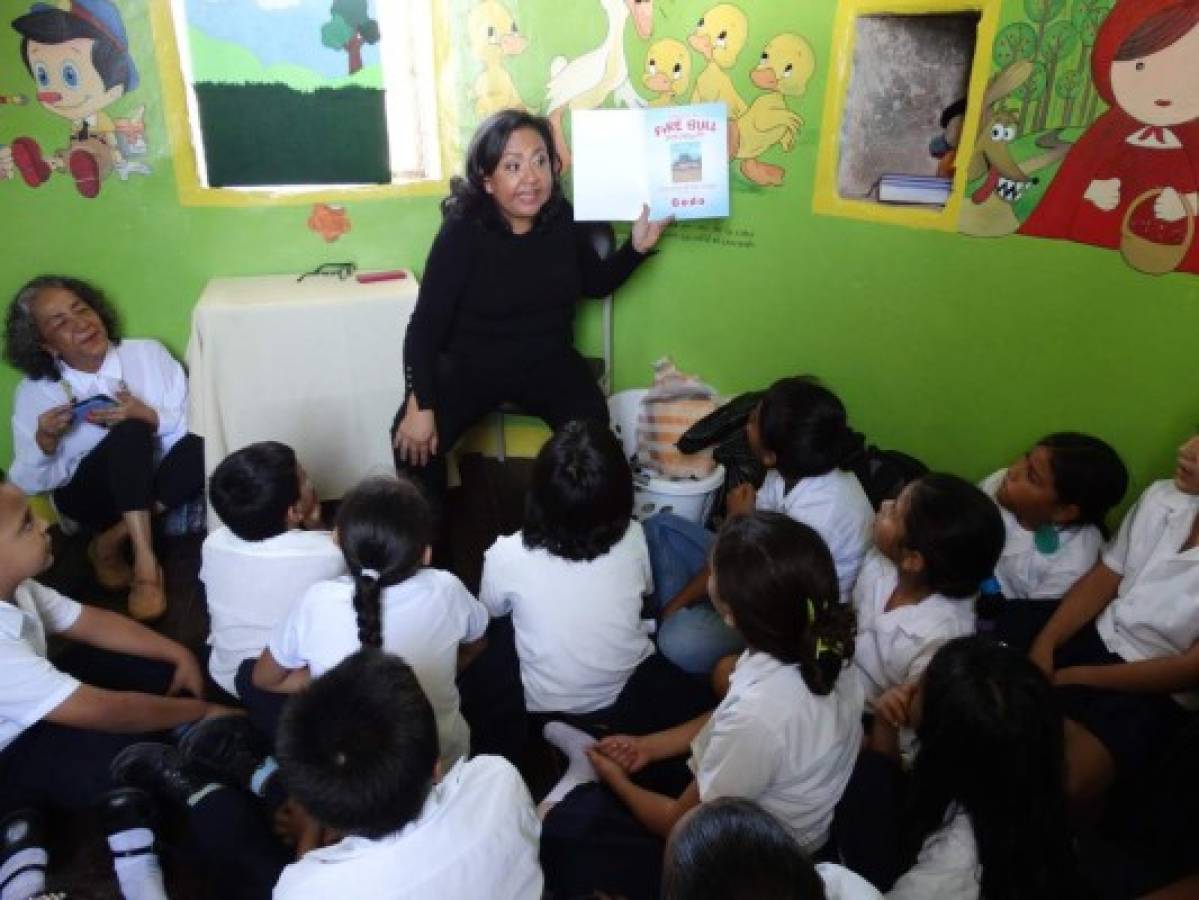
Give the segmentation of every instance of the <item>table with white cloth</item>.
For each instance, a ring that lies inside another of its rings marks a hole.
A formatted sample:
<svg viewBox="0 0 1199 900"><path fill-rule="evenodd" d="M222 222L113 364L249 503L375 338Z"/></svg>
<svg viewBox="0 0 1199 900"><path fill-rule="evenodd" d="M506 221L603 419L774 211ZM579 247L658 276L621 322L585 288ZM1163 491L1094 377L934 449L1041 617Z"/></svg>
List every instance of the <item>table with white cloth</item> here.
<svg viewBox="0 0 1199 900"><path fill-rule="evenodd" d="M389 430L404 393L403 341L419 288L411 272L402 278L363 284L352 278L313 276L297 282L296 275L220 278L209 281L194 310L187 357L190 379L190 430L204 438L206 476L231 452L256 441L275 440L293 446L322 499L336 499L366 475L394 472Z"/></svg>

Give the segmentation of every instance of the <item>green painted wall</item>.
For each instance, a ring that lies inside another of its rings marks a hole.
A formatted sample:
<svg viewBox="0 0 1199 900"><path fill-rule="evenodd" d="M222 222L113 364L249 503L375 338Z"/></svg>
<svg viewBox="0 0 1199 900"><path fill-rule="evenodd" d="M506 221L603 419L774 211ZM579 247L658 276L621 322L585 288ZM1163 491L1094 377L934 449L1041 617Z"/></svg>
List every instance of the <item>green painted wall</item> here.
<svg viewBox="0 0 1199 900"><path fill-rule="evenodd" d="M667 353L728 393L750 388L791 372L817 372L843 396L857 425L875 442L913 452L934 466L977 477L1004 463L1038 435L1051 430L1083 429L1105 436L1125 455L1138 488L1169 470L1175 445L1197 424L1199 401L1193 384L1195 335L1199 334L1199 279L1184 274L1155 279L1134 273L1112 252L1056 242L1014 238L986 240L815 216L811 212L812 183L834 4L743 0L751 19L749 40L734 73L744 97L757 96L747 77L765 41L780 30L802 32L817 50L818 69L805 97L792 105L808 123L794 152L770 151L766 158L787 167L786 188L761 190L736 177L733 217L723 228L751 232L752 249L696 240L707 226L675 227L658 256L619 294L616 306L616 386L644 384L652 360ZM0 183L0 286L6 294L40 271L64 271L94 279L117 299L129 334L159 337L180 355L186 343L192 306L210 276L303 271L324 260L354 259L364 268L421 267L439 220L434 199L348 203L354 229L331 247L305 228L308 207L237 209L180 207L168 158L154 155L152 176L106 182L98 199L85 202L64 177L31 191L18 179ZM526 0L513 6L533 46L511 66L526 101L539 104L551 55L574 55L597 43L604 27L595 0ZM145 0L121 1L143 77L141 89L115 107L119 114L145 102L149 143L163 149L166 136ZM66 137L61 123L33 106L0 106L0 143L27 133L56 148ZM0 28L0 94L34 93L10 28ZM705 7L694 0L657 4L655 33L683 38ZM0 371L0 410L7 419L15 373ZM594 309L583 312L581 341L594 345L597 333ZM646 48L628 34L629 69L639 71ZM10 434L0 429L0 459L10 456Z"/></svg>

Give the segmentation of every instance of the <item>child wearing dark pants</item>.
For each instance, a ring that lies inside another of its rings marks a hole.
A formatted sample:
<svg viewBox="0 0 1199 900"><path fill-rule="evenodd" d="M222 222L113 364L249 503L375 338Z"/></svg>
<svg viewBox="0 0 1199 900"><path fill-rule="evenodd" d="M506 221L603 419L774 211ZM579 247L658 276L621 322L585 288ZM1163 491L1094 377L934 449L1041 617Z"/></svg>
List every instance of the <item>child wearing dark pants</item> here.
<svg viewBox="0 0 1199 900"><path fill-rule="evenodd" d="M46 525L31 513L26 497L13 485L1 484L0 491L0 815L6 824L0 831L0 899L14 900L35 894L43 887L47 858L37 810L50 805L73 809L100 803L121 889L126 898L164 898L146 799L140 792L114 791L107 767L114 756L143 733L164 731L228 711L201 700L203 682L197 661L184 647L114 613L83 606L32 580L52 563ZM68 652L58 667L47 658L46 635L54 633L82 645ZM157 695L188 693L193 697Z"/></svg>
<svg viewBox="0 0 1199 900"><path fill-rule="evenodd" d="M653 586L649 555L641 525L633 517L633 476L618 439L603 422L573 421L554 434L537 456L526 502L523 530L501 538L486 552L479 598L494 617L511 616L525 704L536 725L563 716L580 726L605 731L654 732L713 708L716 701L706 681L687 675L655 651L643 610Z"/></svg>

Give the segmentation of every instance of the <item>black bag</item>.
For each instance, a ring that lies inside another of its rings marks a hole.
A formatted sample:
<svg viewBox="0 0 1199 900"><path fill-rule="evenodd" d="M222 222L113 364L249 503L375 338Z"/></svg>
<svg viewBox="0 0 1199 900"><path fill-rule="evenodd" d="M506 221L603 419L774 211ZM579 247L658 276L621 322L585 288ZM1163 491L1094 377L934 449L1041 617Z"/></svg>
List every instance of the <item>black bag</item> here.
<svg viewBox="0 0 1199 900"><path fill-rule="evenodd" d="M896 498L905 486L928 472L928 467L916 458L899 451L881 449L874 445L867 445L843 463L841 467L854 472L875 510L879 509L884 501Z"/></svg>
<svg viewBox="0 0 1199 900"><path fill-rule="evenodd" d="M765 392L757 391L741 394L692 425L676 443L682 453L694 453L714 445L713 459L724 467L726 475L724 484L713 509L723 510L723 499L728 490L744 483L750 483L756 488L760 487L765 477L765 469L750 448L745 427L749 416L758 404Z"/></svg>

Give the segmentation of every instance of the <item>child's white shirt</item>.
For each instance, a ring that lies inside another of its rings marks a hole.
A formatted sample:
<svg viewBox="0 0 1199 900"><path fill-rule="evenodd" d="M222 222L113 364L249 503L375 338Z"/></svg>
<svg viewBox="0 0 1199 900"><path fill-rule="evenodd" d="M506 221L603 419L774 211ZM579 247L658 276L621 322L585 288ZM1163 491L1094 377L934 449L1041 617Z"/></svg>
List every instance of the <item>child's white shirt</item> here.
<svg viewBox="0 0 1199 900"><path fill-rule="evenodd" d="M82 400L103 393L114 398L122 386L155 411L158 417L156 440L156 458L161 459L187 432L188 381L183 368L158 341L147 339L125 339L118 345L111 344L98 372L88 373L63 366L62 379L69 384L74 400ZM17 387L12 415L14 458L8 478L27 494L47 492L69 482L81 462L109 432L101 426L84 421L70 429L60 441L53 454L46 455L36 443L37 418L51 408L69 402L70 398L59 380L24 378Z"/></svg>
<svg viewBox="0 0 1199 900"><path fill-rule="evenodd" d="M417 819L396 833L376 840L349 836L336 844L311 851L284 869L272 895L277 900L327 900L332 897L367 898L374 900L541 900L544 881L539 862L540 825L530 795L518 772L503 757L483 756L458 763L433 789Z"/></svg>
<svg viewBox="0 0 1199 900"><path fill-rule="evenodd" d="M1131 662L1186 654L1199 639L1199 547L1180 552L1199 513L1199 496L1184 494L1168 479L1150 485L1126 515L1116 537L1103 554L1103 563L1122 577L1116 597L1096 620L1096 628L1108 650ZM1188 708L1199 709L1199 689L1174 695L1176 700Z"/></svg>
<svg viewBox="0 0 1199 900"><path fill-rule="evenodd" d="M213 680L230 694L237 696L234 680L239 667L246 659L256 659L266 646L274 629L312 585L346 574L344 557L327 530L290 530L262 541L245 541L223 526L208 535L203 544L200 579L204 584L210 623L208 643L212 647L209 668Z"/></svg>
<svg viewBox="0 0 1199 900"><path fill-rule="evenodd" d="M781 820L808 854L820 850L828 840L834 810L852 773L862 740L861 712L863 701L861 684L852 666L842 670L830 695L816 696L808 688L796 666L783 664L766 653L747 651L742 654L731 676L729 691L692 743L690 764L695 775L701 801L706 802L722 797L740 797L757 803Z"/></svg>
<svg viewBox="0 0 1199 900"><path fill-rule="evenodd" d="M72 627L82 612L81 604L31 579L27 579L17 587L11 602L0 601L0 751L4 750L25 730L38 722L68 698L81 685L77 679L57 669L47 658L47 634L58 634Z"/></svg>
<svg viewBox="0 0 1199 900"><path fill-rule="evenodd" d="M541 549L527 550L520 533L500 537L485 554L480 599L493 616L512 615L526 704L530 712L588 713L613 705L636 667L655 651L642 616L643 597L654 589L648 551L642 527L634 520L620 540L602 556L590 561L569 561Z"/></svg>
<svg viewBox="0 0 1199 900"><path fill-rule="evenodd" d="M487 610L470 593L454 574L426 567L404 581L383 589L380 599L383 650L402 658L413 670L433 708L437 721L443 768L447 769L469 751L469 728L461 714L456 680L459 645L482 638L489 620ZM353 605L354 584L349 575L313 585L276 628L267 646L279 665L292 670L308 666L314 679L360 649L357 618Z"/></svg>
<svg viewBox="0 0 1199 900"><path fill-rule="evenodd" d="M871 707L881 694L892 687L917 681L938 649L952 639L974 633L977 627L973 598L955 599L933 594L917 603L886 611L885 606L898 584L899 574L894 564L875 548L867 557L853 591L853 603L857 620L857 633L855 637L854 664L862 675L867 704Z"/></svg>
<svg viewBox="0 0 1199 900"><path fill-rule="evenodd" d="M848 600L864 558L872 543L873 508L854 473L834 469L825 475L803 478L788 492L783 477L775 470L769 471L761 488L756 495L755 507L759 510L780 512L814 529L823 539L831 552L836 569L842 601Z"/></svg>
<svg viewBox="0 0 1199 900"><path fill-rule="evenodd" d="M826 900L883 900L882 894L869 882L849 869L833 863L818 863L815 868L824 885Z"/></svg>
<svg viewBox="0 0 1199 900"><path fill-rule="evenodd" d="M1060 599L1079 579L1093 568L1103 548L1103 536L1095 525L1084 525L1057 529L1059 542L1057 550L1050 554L1043 553L1035 546L1035 533L1021 526L1014 515L996 501L1006 532L1005 544L994 573L1000 584L1004 597L1011 599ZM980 482L979 487L994 500L1007 471L1005 467Z"/></svg>
<svg viewBox="0 0 1199 900"><path fill-rule="evenodd" d="M976 840L969 817L964 811L957 811L943 827L926 838L911 869L902 875L886 895L887 900L978 900L981 893L981 871Z"/></svg>

